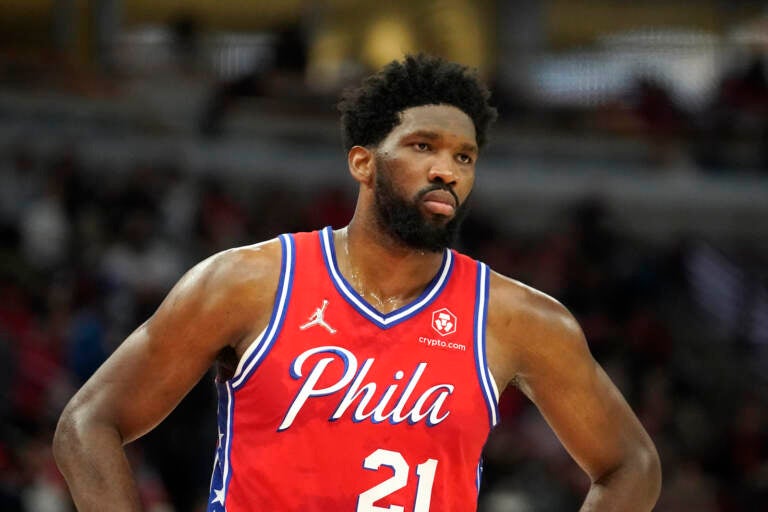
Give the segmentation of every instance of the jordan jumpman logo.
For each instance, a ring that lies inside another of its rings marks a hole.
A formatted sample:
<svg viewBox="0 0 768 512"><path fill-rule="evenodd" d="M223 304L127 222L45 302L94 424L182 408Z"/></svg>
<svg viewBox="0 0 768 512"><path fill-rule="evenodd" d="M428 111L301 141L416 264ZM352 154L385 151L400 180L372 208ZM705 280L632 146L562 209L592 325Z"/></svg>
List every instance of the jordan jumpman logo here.
<svg viewBox="0 0 768 512"><path fill-rule="evenodd" d="M329 302L328 300L323 300L323 303L321 307L316 309L314 313L310 316L308 322L300 326L300 330L305 330L316 325L324 327L328 332L332 334L336 333L336 329L332 328L329 324L325 322L324 317L324 312Z"/></svg>

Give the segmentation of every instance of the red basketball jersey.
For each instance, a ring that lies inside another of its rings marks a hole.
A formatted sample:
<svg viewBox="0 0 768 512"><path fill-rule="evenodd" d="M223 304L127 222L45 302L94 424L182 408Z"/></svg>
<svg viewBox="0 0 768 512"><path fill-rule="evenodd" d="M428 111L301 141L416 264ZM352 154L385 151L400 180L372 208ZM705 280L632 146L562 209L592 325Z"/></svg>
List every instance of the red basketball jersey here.
<svg viewBox="0 0 768 512"><path fill-rule="evenodd" d="M315 511L464 512L476 510L482 448L497 419L497 392L486 363L484 331L488 298L488 267L452 250L445 250L440 270L416 301L384 315L365 301L339 273L330 227L319 232L281 235L282 268L272 316L266 329L245 352L232 379L219 384L219 438L208 510L234 512L257 511L300 512Z"/></svg>

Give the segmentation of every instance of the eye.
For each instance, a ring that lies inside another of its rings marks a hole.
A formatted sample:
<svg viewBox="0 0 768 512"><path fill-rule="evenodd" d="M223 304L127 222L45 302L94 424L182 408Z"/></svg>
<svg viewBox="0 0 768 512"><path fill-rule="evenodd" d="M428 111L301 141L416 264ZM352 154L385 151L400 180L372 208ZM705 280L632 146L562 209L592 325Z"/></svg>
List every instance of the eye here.
<svg viewBox="0 0 768 512"><path fill-rule="evenodd" d="M430 148L429 144L422 142L417 142L413 144L413 146L416 150L421 152L426 151L428 151Z"/></svg>
<svg viewBox="0 0 768 512"><path fill-rule="evenodd" d="M473 162L472 157L466 154L458 154L456 158L460 163L465 164L470 164Z"/></svg>

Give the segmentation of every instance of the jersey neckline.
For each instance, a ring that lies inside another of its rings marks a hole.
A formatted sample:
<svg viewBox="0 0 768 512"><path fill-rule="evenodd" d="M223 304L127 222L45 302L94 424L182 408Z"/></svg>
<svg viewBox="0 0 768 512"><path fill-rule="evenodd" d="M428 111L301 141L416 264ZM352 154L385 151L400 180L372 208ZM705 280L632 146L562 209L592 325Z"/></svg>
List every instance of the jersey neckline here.
<svg viewBox="0 0 768 512"><path fill-rule="evenodd" d="M330 278L340 295L355 309L362 315L381 328L385 329L393 326L416 315L435 300L445 286L452 271L454 260L453 252L448 249L444 250L441 265L435 276L422 293L416 299L401 307L388 313L381 313L355 290L338 269L332 226L327 226L318 233L324 262Z"/></svg>

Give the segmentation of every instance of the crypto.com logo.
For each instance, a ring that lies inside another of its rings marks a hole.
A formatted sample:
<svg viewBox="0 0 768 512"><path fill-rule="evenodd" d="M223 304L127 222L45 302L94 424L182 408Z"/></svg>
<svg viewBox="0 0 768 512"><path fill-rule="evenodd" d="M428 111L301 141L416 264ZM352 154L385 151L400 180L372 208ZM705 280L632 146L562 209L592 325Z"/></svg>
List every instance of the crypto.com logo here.
<svg viewBox="0 0 768 512"><path fill-rule="evenodd" d="M432 327L437 333L445 336L454 333L457 327L457 319L455 315L446 308L443 308L432 312Z"/></svg>

